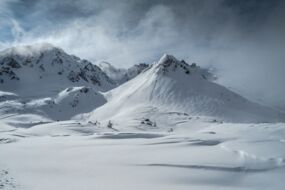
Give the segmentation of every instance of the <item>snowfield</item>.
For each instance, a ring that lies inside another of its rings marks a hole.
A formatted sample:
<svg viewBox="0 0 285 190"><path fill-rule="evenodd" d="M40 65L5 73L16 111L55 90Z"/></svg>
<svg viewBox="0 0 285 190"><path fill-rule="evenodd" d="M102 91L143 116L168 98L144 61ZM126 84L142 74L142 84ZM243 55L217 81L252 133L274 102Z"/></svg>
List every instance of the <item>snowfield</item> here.
<svg viewBox="0 0 285 190"><path fill-rule="evenodd" d="M158 61L150 65L139 64L127 69L118 69L103 61L98 67L85 60L78 58L48 44L12 48L0 53L0 190L69 190L88 189L109 190L117 189L130 190L162 190L185 189L210 190L214 189L237 190L285 190L285 113L272 108L257 104L214 82L215 77L209 71L194 64L189 64L170 55L165 55Z"/></svg>
<svg viewBox="0 0 285 190"><path fill-rule="evenodd" d="M211 124L198 130L181 129L176 132L147 132L143 131L133 132L103 132L95 127L84 127L75 123L60 123L47 126L3 132L1 133L0 158L1 169L9 172L1 180L4 189L18 189L37 190L64 189L68 190L87 189L100 189L104 190L119 189L225 189L284 189L285 159L285 124ZM5 178L14 179L6 183Z"/></svg>

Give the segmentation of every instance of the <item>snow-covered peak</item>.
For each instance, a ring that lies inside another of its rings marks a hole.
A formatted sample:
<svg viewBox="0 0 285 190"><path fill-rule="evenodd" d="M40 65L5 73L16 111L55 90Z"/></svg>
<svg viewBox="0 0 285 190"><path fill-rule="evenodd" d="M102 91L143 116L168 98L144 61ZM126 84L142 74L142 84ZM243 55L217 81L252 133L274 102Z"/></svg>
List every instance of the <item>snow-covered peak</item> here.
<svg viewBox="0 0 285 190"><path fill-rule="evenodd" d="M68 54L61 49L48 44L38 44L30 46L21 46L8 49L0 53L0 83L1 89L12 92L28 95L28 94L43 93L58 91L71 86L89 86L101 91L105 91L113 88L115 84L99 67L84 59L83 60L73 55ZM26 90L33 88L33 90Z"/></svg>
<svg viewBox="0 0 285 190"><path fill-rule="evenodd" d="M122 85L110 91L107 95L108 103L99 108L92 113L90 119L110 120L123 123L127 120L134 123L141 120L141 118L151 118L159 125L164 126L164 116L159 122L158 117L172 113L178 113L190 115L193 117L204 117L216 120L230 122L253 122L284 121L284 114L270 108L264 107L248 100L220 85L213 82L211 73L206 69L200 67L193 63L190 65L183 60L180 61L173 56L168 55L164 55L159 61L151 65L150 69L146 69L136 77Z"/></svg>
<svg viewBox="0 0 285 190"><path fill-rule="evenodd" d="M154 63L155 67L156 67L163 70L164 71L168 71L172 70L174 71L179 67L185 70L185 72L190 70L190 67L196 68L196 64L191 65L191 66L183 60L180 61L173 56L172 55L164 54L159 60L158 62ZM189 74L188 71L187 74Z"/></svg>
<svg viewBox="0 0 285 190"><path fill-rule="evenodd" d="M119 68L114 67L114 66L107 62L102 62L97 65L107 74L107 75L119 85L128 81L132 79L138 75L144 70L149 67L149 65L144 63L142 63L136 64L131 67L127 69Z"/></svg>
<svg viewBox="0 0 285 190"><path fill-rule="evenodd" d="M163 64L167 63L176 62L178 61L173 55L165 54L159 59L158 64Z"/></svg>
<svg viewBox="0 0 285 190"><path fill-rule="evenodd" d="M126 69L118 68L114 67L114 66L107 62L100 62L98 65L102 71L104 71L107 75L108 77L115 81L116 81L117 84L120 84L125 81L125 75L127 70Z"/></svg>
<svg viewBox="0 0 285 190"><path fill-rule="evenodd" d="M62 49L51 44L47 43L40 43L38 44L18 46L17 46L9 48L0 52L0 59L13 59L19 62L25 62L23 61L30 62L36 59L36 63L38 63L44 59L49 59L51 60L56 58L57 59L66 59L66 61L80 61L80 58L73 55L71 55L67 53Z"/></svg>
<svg viewBox="0 0 285 190"><path fill-rule="evenodd" d="M102 62L101 62L97 65L103 70L108 70L116 72L118 69L116 68L108 62L104 61Z"/></svg>
<svg viewBox="0 0 285 190"><path fill-rule="evenodd" d="M174 79L179 77L179 78L183 76L187 77L190 76L194 76L202 79L211 80L215 80L216 78L208 69L204 68L202 68L195 63L189 64L185 61L183 60L179 60L172 55L165 54L159 59L160 60L152 65L156 68L153 70L158 74L164 74L162 75L172 76Z"/></svg>
<svg viewBox="0 0 285 190"><path fill-rule="evenodd" d="M23 45L9 48L1 52L0 51L0 56L33 56L43 53L51 52L55 54L56 53L64 53L64 51L60 48L53 45L49 43L36 43L38 44L28 45Z"/></svg>

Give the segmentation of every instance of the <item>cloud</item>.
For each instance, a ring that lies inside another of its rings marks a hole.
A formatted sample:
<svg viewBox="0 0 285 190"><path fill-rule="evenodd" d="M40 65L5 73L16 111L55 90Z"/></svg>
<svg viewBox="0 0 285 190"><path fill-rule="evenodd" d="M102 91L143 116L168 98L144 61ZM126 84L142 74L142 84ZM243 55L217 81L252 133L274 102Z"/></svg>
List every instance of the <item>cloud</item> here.
<svg viewBox="0 0 285 190"><path fill-rule="evenodd" d="M11 21L12 23L11 32L13 36L14 40L14 41L18 42L19 40L20 42L23 37L24 39L25 32L18 22L16 20L12 19Z"/></svg>
<svg viewBox="0 0 285 190"><path fill-rule="evenodd" d="M0 4L1 13L0 20L6 23L0 25L0 31L5 31L5 39L1 38L0 50L12 45L48 42L61 47L68 52L90 60L94 62L105 60L119 67L126 67L139 62L151 62L158 59L163 53L173 54L179 58L191 62L196 62L201 65L215 67L219 76L218 82L232 88L253 100L274 106L278 105L285 109L285 101L283 97L285 90L282 85L285 81L285 77L283 73L285 69L284 38L285 9L284 2L280 0L185 0L176 1L166 0L123 0L119 1L113 0L63 0L59 1L53 0L27 0L23 1L17 0L8 1L2 0ZM6 32L10 30L10 35Z"/></svg>

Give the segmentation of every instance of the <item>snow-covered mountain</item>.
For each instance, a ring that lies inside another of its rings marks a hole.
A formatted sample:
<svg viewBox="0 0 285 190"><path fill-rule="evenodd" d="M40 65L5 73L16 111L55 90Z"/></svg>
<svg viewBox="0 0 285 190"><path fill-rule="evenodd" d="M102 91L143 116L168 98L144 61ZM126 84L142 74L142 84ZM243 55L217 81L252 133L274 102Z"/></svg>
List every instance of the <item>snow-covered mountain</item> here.
<svg viewBox="0 0 285 190"><path fill-rule="evenodd" d="M119 85L128 81L134 78L138 75L145 69L149 67L149 65L144 63L141 63L134 65L131 67L127 69L119 68L114 67L114 66L107 62L102 62L97 65L107 74L107 75Z"/></svg>
<svg viewBox="0 0 285 190"><path fill-rule="evenodd" d="M261 106L246 99L222 86L212 82L213 76L205 69L200 68L195 64L190 65L183 61L178 61L175 57L168 55L164 55L158 62L153 64L139 75L133 79L105 94L109 102L97 109L89 116L89 120L110 120L121 125L141 126L147 124L151 125L172 126L176 123L182 124L189 120L197 118L203 118L208 121L219 122L225 121L228 122L261 122L284 121L284 114L267 107Z"/></svg>
<svg viewBox="0 0 285 190"><path fill-rule="evenodd" d="M8 49L0 53L0 100L1 114L33 114L39 116L38 122L49 120L67 120L79 114L85 113L78 118L94 122L98 120L104 122L114 121L119 125L143 127L148 126L169 126L180 125L189 120L195 121L197 120L221 122L267 122L284 120L284 113L253 103L220 85L213 82L214 76L206 69L201 68L195 64L190 65L183 60L179 61L173 56L165 55L157 62L150 65L146 64L139 64L127 69L118 69L106 62L102 62L99 67L87 61L66 53L62 50L49 44L40 44L32 46L22 46Z"/></svg>
<svg viewBox="0 0 285 190"><path fill-rule="evenodd" d="M110 90L116 86L115 82L111 79L97 66L88 61L66 53L61 49L48 44L37 44L30 46L24 46L14 47L1 52L0 53L0 115L6 115L2 118L8 118L7 122L18 126L19 122L23 126L33 124L58 120L67 120L78 114L89 112L107 102L100 92Z"/></svg>
<svg viewBox="0 0 285 190"><path fill-rule="evenodd" d="M284 113L254 103L214 82L215 77L209 71L194 64L189 64L170 55L164 55L159 61L149 65L141 64L128 69L117 69L107 63L101 64L101 69L89 62L67 54L62 50L49 45L38 45L13 48L0 53L0 189L10 190L15 189L38 189L42 190L59 189L77 190L83 187L88 190L95 189L160 189L284 189L285 157L284 145L285 127L284 123L285 117ZM116 183L105 183L116 178ZM229 175L234 177L229 180Z"/></svg>
<svg viewBox="0 0 285 190"><path fill-rule="evenodd" d="M26 46L14 47L1 52L0 53L0 89L3 91L13 92L22 96L31 96L40 95L44 96L57 93L68 87L77 86L87 86L101 91L105 91L109 90L115 86L115 84L100 68L88 61L66 53L61 49L48 44L39 44L31 46Z"/></svg>

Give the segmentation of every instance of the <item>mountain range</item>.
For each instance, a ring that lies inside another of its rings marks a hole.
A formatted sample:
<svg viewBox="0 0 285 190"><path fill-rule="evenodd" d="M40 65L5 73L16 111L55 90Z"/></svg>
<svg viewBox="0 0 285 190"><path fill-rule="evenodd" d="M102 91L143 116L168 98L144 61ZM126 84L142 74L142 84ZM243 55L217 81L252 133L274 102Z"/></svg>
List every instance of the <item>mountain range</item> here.
<svg viewBox="0 0 285 190"><path fill-rule="evenodd" d="M164 54L157 62L149 64L141 63L126 69L116 68L109 63L103 62L96 65L88 61L66 53L65 51L50 44L36 44L38 45L14 47L0 52L0 113L5 122L17 126L30 126L57 121L70 120L78 120L86 125L92 123L100 123L107 126L111 121L113 129L133 128L144 129L155 129L160 127L171 128L177 126L182 126L190 122L226 122L245 123L278 122L285 120L285 114L272 108L266 107L250 101L222 86L214 82L215 76L206 69L200 67L195 63L189 64L183 60L178 60L173 56Z"/></svg>
<svg viewBox="0 0 285 190"><path fill-rule="evenodd" d="M35 45L14 47L0 52L0 189L6 190L25 189L37 189L41 190L60 189L76 190L81 189L154 189L200 189L284 189L285 147L284 141L285 131L285 113L253 102L217 83L216 77L209 69L201 67L195 63L189 63L166 54L153 63L140 63L128 68L117 68L110 63L104 62L96 64L69 54L63 50L50 44L37 44Z"/></svg>

